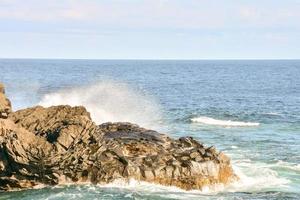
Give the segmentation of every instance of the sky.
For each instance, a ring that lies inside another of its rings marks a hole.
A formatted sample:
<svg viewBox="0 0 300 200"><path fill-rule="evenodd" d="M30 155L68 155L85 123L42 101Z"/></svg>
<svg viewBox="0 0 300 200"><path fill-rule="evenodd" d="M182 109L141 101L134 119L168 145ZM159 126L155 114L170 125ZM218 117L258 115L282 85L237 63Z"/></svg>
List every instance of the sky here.
<svg viewBox="0 0 300 200"><path fill-rule="evenodd" d="M25 0L0 0L0 58L55 58L78 59L300 59L300 0Z"/></svg>

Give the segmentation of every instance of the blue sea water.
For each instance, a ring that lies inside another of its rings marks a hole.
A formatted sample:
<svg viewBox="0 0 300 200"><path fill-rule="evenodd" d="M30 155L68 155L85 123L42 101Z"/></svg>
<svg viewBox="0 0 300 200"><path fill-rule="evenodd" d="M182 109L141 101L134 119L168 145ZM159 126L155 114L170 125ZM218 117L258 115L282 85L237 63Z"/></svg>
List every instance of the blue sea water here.
<svg viewBox="0 0 300 200"><path fill-rule="evenodd" d="M38 104L45 106L60 104L83 105L90 111L93 118L97 123L109 121L128 121L164 132L173 137L189 135L203 142L208 146L214 145L231 157L234 169L241 180L227 187L217 186L200 191L185 191L172 187L166 187L133 181L129 183L115 183L103 186L85 185L72 185L5 193L0 193L0 199L187 199L300 199L300 60L225 60L182 61L112 60L44 60L0 59L0 81L6 85L7 94L11 100L15 110Z"/></svg>

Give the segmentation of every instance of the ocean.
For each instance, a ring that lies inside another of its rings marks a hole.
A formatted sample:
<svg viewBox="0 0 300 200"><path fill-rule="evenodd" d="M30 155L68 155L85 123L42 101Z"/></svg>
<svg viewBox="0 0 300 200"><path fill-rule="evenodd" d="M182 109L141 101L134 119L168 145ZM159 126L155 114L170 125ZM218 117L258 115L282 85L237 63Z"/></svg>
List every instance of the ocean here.
<svg viewBox="0 0 300 200"><path fill-rule="evenodd" d="M216 199L224 200L231 199L300 199L300 60L112 60L49 60L27 59L0 59L0 81L6 85L6 92L12 103L14 110L36 105L48 106L61 104L84 105L89 110L94 121L98 124L109 121L126 121L139 124L144 127L157 130L176 138L189 135L209 146L213 145L230 156L234 169L240 180L228 186L218 185L198 191L184 191L174 187L167 187L132 180L128 183L116 182L106 185L70 185L40 188L24 191L0 193L0 200L7 199L46 199L50 200L77 199Z"/></svg>

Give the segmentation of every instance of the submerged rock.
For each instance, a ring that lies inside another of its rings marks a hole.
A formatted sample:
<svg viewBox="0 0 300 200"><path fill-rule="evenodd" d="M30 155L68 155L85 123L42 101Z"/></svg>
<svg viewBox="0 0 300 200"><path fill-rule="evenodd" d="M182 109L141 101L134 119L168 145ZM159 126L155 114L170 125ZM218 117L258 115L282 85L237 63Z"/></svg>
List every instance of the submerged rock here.
<svg viewBox="0 0 300 200"><path fill-rule="evenodd" d="M4 190L31 188L39 184L54 185L69 182L91 182L95 184L102 184L111 182L118 179L128 180L132 178L138 180L179 187L185 189L200 189L211 184L227 184L236 179L235 175L230 164L230 159L223 153L218 152L214 147L207 147L190 137L184 137L177 139L173 139L164 134L149 130L130 123L107 123L96 125L85 108L81 106L73 107L65 105L46 108L39 106L14 112L9 111L4 119L0 119L0 190Z"/></svg>

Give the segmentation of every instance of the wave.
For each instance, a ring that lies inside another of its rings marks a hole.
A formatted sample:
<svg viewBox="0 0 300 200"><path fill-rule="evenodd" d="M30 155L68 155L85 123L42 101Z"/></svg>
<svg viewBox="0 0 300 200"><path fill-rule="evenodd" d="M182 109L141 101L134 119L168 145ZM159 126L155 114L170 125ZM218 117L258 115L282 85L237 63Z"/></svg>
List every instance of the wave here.
<svg viewBox="0 0 300 200"><path fill-rule="evenodd" d="M80 183L87 186L95 187L92 189L103 188L109 188L124 189L132 191L138 191L144 194L163 194L168 193L168 195L173 195L177 197L175 198L181 197L181 199L189 199L195 196L195 199L199 198L199 195L214 195L222 193L243 192L265 192L272 191L275 189L281 191L289 185L290 180L285 177L279 176L277 172L273 170L274 164L269 164L261 162L255 162L248 158L243 158L245 159L232 160L232 164L234 171L240 179L228 185L216 184L204 187L202 190L191 190L187 191L177 187L173 186L166 186L158 184L135 180L136 179L117 179L110 183L104 184L97 184L97 186L93 186L89 183L86 182ZM290 165L292 164L280 161L274 165L292 166ZM293 165L295 171L298 169L299 165ZM73 185L73 183L64 183L60 185Z"/></svg>
<svg viewBox="0 0 300 200"><path fill-rule="evenodd" d="M60 188L62 192L58 193L56 197L64 198L67 196L71 196L77 195L77 197L84 198L88 192L88 194L93 194L98 195L93 197L99 198L103 197L105 200L108 196L110 200L116 198L121 199L128 199L126 198L135 199L165 199L167 194L168 199L199 199L200 196L202 200L203 199L211 199L212 193L208 190L203 191L195 190L187 191L176 187L170 186L165 186L161 185L142 181L138 181L134 179L126 180L122 179L118 179L111 183L105 184L99 184L95 185L91 184L79 185L67 185L55 186L55 188ZM64 187L73 187L73 190L69 188L67 190L63 190Z"/></svg>
<svg viewBox="0 0 300 200"><path fill-rule="evenodd" d="M282 190L287 187L290 182L290 180L284 177L280 177L276 171L272 169L272 166L267 164L258 162L254 163L249 158L244 160L240 160L236 162L233 161L233 168L236 174L239 176L240 180L233 183L229 185L226 189L227 192L261 192L273 190L274 188L278 188L275 190Z"/></svg>
<svg viewBox="0 0 300 200"><path fill-rule="evenodd" d="M194 122L210 125L223 126L259 126L260 124L256 122L244 122L240 121L222 120L216 119L208 117L195 117L197 118L192 118L191 121Z"/></svg>
<svg viewBox="0 0 300 200"><path fill-rule="evenodd" d="M274 167L286 169L290 171L295 171L293 172L299 173L300 171L300 164L286 162L281 160L277 160L279 161L273 165L272 166Z"/></svg>
<svg viewBox="0 0 300 200"><path fill-rule="evenodd" d="M108 184L102 185L97 185L98 187L105 188L120 188L132 190L137 190L141 192L148 193L162 193L166 192L169 194L179 193L187 197L191 197L196 194L199 198L199 195L215 195L220 193L237 192L259 192L270 191L275 187L281 189L285 187L290 181L284 178L278 176L276 172L266 167L266 168L254 166L251 164L252 169L247 169L248 171L250 170L251 176L245 174L244 170L242 170L237 166L233 166L236 173L239 176L240 180L232 183L228 185L220 184L216 184L208 186L203 187L202 190L191 190L187 191L174 186L166 186L142 181L138 181L133 179L127 180L120 179Z"/></svg>
<svg viewBox="0 0 300 200"><path fill-rule="evenodd" d="M60 91L44 95L39 103L39 105L47 107L55 105L85 106L90 113L93 120L99 124L106 122L121 122L119 121L135 123L148 128L159 128L158 123L160 123L162 118L161 117L160 107L154 98L139 91L129 88L128 84L111 81L103 81L87 86L60 90Z"/></svg>
<svg viewBox="0 0 300 200"><path fill-rule="evenodd" d="M115 188L118 192L124 192L128 195L136 194L140 194L144 197L148 196L155 197L164 197L167 193L169 198L180 199L199 199L200 197L206 199L210 199L212 195L216 195L220 194L236 192L266 192L271 191L275 188L278 188L280 190L286 186L290 182L287 179L279 177L277 173L266 166L261 166L251 162L245 161L242 166L234 164L233 166L235 171L240 178L240 180L232 183L230 185L226 186L222 184L217 184L205 187L200 190L191 190L187 191L174 186L166 186L148 182L140 181L133 179L125 180L127 179L118 179L112 182L113 183L93 185L89 183L82 183L85 185L76 185L79 187L86 187L89 192L106 191L102 189L109 189L109 191ZM62 185L55 187L61 187ZM244 172L247 171L247 174Z"/></svg>
<svg viewBox="0 0 300 200"><path fill-rule="evenodd" d="M149 199L160 198L164 199L167 193L168 198L177 199L211 199L214 197L226 196L226 193L242 192L251 193L262 193L276 190L277 191L284 191L290 181L288 179L278 176L277 172L271 169L271 165L264 163L253 162L249 159L241 159L237 161L233 161L233 167L235 172L241 179L227 186L221 184L217 184L206 187L201 190L192 190L188 191L172 186L167 186L131 179L119 179L107 184L99 184L95 185L88 182L78 182L75 184L71 182L62 182L58 185L51 188L55 193L51 194L51 199L63 199L69 197L76 197L85 198L88 194L94 197L100 198L106 196L110 196L111 198L118 197L134 197L138 199L138 197Z"/></svg>

